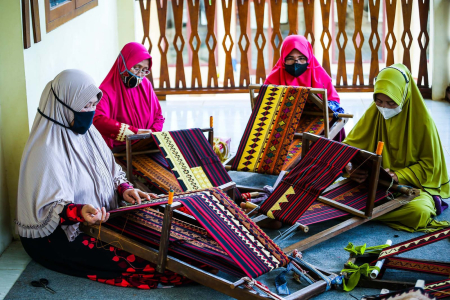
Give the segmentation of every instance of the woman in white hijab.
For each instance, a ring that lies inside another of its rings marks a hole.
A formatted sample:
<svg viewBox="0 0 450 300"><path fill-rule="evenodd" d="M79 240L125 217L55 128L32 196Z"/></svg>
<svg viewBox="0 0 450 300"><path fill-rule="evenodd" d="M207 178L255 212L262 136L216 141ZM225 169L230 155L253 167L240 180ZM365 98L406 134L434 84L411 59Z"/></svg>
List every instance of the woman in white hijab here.
<svg viewBox="0 0 450 300"><path fill-rule="evenodd" d="M102 93L90 76L80 70L66 70L57 75L44 89L34 123L22 157L19 182L17 223L17 230L26 251L34 260L48 268L59 272L120 286L130 286L148 289L155 288L160 284L181 285L185 278L169 271L164 274L155 273L154 265L129 253L110 246L105 248L96 247L96 240L79 231L79 221L94 224L107 221L109 215L106 211L117 208L119 195L129 203L141 202L141 198L151 199L149 195L132 187L127 180L120 166L116 164L112 153L95 127L91 126L97 104L102 97Z"/></svg>

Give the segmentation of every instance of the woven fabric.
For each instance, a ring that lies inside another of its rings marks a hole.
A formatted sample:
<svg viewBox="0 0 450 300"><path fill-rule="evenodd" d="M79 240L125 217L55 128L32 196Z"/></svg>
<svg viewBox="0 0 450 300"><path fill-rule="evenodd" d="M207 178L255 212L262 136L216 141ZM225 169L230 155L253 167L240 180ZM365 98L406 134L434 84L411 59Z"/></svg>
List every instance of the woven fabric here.
<svg viewBox="0 0 450 300"><path fill-rule="evenodd" d="M189 129L176 131L154 133L153 136L169 168L175 177L183 191L190 191L219 186L232 181L219 159L206 139L203 133L200 129ZM236 195L239 200L241 194L235 189Z"/></svg>
<svg viewBox="0 0 450 300"><path fill-rule="evenodd" d="M171 188L176 192L180 192L182 191L176 179L173 174L168 168L161 165L158 160L162 157L159 153L156 153L160 155L149 154L151 155L142 155L134 156L132 162L134 169L134 174L145 179L145 181L162 192L163 193L168 193ZM165 161L163 157L164 163Z"/></svg>
<svg viewBox="0 0 450 300"><path fill-rule="evenodd" d="M217 188L183 194L175 196L174 200L182 203L204 228L200 228L174 219L170 236L169 250L207 264L230 274L237 276L244 275L255 278L276 268L288 265L288 259L281 249L250 219L237 206L229 197ZM162 226L162 214L147 208L139 209L128 215L111 219L105 226L109 226L145 242L157 246L159 242L160 233Z"/></svg>
<svg viewBox="0 0 450 300"><path fill-rule="evenodd" d="M407 241L385 248L379 255L378 260L379 260L403 253L432 243L439 241L448 237L450 237L450 228L445 228L438 231L433 232L419 237L413 238Z"/></svg>
<svg viewBox="0 0 450 300"><path fill-rule="evenodd" d="M280 173L286 158L288 149L292 141L307 98L309 94L309 88L285 86L263 85L260 90L256 104L254 108L239 146L232 168L234 170L249 172L272 174L276 175Z"/></svg>
<svg viewBox="0 0 450 300"><path fill-rule="evenodd" d="M348 183L344 184L329 192L323 195L324 197L359 210L363 210L366 206L369 188L368 189L367 183L360 184L354 181L349 181ZM349 213L330 206L321 202L316 200L303 214L298 220L298 222L304 225L309 225L345 216L349 215ZM378 189L376 193L375 203L386 198L386 190Z"/></svg>
<svg viewBox="0 0 450 300"><path fill-rule="evenodd" d="M324 130L324 123L322 117L302 115L298 124L296 132L298 133L302 133L306 132L318 135L322 134ZM282 170L287 170L293 167L296 160L301 157L302 151L302 139L294 139L290 145L288 151L285 161L283 165Z"/></svg>
<svg viewBox="0 0 450 300"><path fill-rule="evenodd" d="M444 280L432 283L426 285L424 289L432 296L438 298L436 299L447 298L450 296L450 279L445 279L447 280Z"/></svg>
<svg viewBox="0 0 450 300"><path fill-rule="evenodd" d="M322 138L320 138L312 147L305 157L299 163L289 174L262 205L259 211L271 218L276 219L288 224L293 225L321 194L323 190L333 183L342 173L343 169L359 150L349 146Z"/></svg>
<svg viewBox="0 0 450 300"><path fill-rule="evenodd" d="M383 267L393 269L398 269L419 272L441 275L449 277L450 275L450 263L429 261L420 260L400 257L391 257L387 258Z"/></svg>

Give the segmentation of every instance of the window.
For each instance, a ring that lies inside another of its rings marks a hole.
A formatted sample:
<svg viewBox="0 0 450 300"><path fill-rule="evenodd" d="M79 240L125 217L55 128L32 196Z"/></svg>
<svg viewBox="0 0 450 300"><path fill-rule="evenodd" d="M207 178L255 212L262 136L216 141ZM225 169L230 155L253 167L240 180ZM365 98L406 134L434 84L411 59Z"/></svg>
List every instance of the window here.
<svg viewBox="0 0 450 300"><path fill-rule="evenodd" d="M46 31L49 32L81 14L98 5L98 0L45 0L46 18Z"/></svg>

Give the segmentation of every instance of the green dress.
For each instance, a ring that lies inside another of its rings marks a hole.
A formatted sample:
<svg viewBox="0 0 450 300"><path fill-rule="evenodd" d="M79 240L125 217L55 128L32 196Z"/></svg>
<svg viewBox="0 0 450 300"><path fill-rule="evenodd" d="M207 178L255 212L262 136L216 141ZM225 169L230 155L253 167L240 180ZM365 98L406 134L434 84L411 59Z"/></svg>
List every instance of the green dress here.
<svg viewBox="0 0 450 300"><path fill-rule="evenodd" d="M447 221L437 221L432 218L436 216L436 210L432 196L438 195L445 199L450 196L450 185L443 150L437 129L430 115L418 88L407 68L401 64L395 64L379 72L374 89L374 94L381 93L389 97L402 107L402 112L387 120L381 115L374 102L368 109L343 142L352 146L369 151L375 152L378 141L382 141L385 143L382 155L383 159L383 168L387 168L396 173L400 183L421 189L421 194L409 203L394 211L382 216L377 219L386 223L393 228L412 232L417 231L433 231L450 225Z"/></svg>

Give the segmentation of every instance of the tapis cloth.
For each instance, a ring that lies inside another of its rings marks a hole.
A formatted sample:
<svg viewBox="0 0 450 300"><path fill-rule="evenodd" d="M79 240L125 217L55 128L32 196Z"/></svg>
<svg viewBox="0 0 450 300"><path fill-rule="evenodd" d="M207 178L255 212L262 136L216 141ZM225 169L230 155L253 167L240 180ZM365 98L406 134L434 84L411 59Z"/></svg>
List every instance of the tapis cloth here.
<svg viewBox="0 0 450 300"><path fill-rule="evenodd" d="M166 194L171 188L176 192L187 191L191 191L219 186L232 181L216 154L200 129L196 128L183 130L167 132L156 132L152 134L153 139L142 140L132 146L134 151L141 150L139 151L147 150L154 142L159 149L161 153L156 153L134 156L132 162L134 169L134 174L138 176L143 177L146 182ZM239 191L235 189L236 200L241 198Z"/></svg>
<svg viewBox="0 0 450 300"><path fill-rule="evenodd" d="M360 184L351 180L346 183L323 195L324 197L359 210L363 210L366 206L369 190L368 183L364 183ZM338 209L316 200L302 215L298 220L298 222L304 225L309 225L337 218L349 215L349 213ZM375 203L386 198L386 191L382 189L378 189L375 198Z"/></svg>
<svg viewBox="0 0 450 300"><path fill-rule="evenodd" d="M404 242L393 245L384 249L379 255L378 260L379 260L403 253L441 240L450 237L450 227L446 228L434 232L417 237L411 239Z"/></svg>
<svg viewBox="0 0 450 300"><path fill-rule="evenodd" d="M133 156L132 164L134 169L133 173L137 176L143 178L149 185L154 187L163 193L168 193L172 188L176 192L183 192L179 186L178 182L169 168L163 156L159 153L154 154ZM162 165L160 162L161 158L167 166Z"/></svg>
<svg viewBox="0 0 450 300"><path fill-rule="evenodd" d="M289 174L262 205L259 211L272 219L276 219L288 224L293 225L329 185L331 185L342 173L343 169L354 156L358 153L359 149L326 139L320 138L311 148L307 154L293 170Z"/></svg>
<svg viewBox="0 0 450 300"><path fill-rule="evenodd" d="M207 264L233 275L239 276L244 275L255 278L276 268L286 266L288 262L288 258L282 251L227 195L217 188L193 192L189 192L174 196L174 201L181 202L204 228L194 226L175 219L172 228L170 236L169 250ZM119 231L148 243L155 245L159 244L160 231L162 227L162 214L154 212L149 208L142 208L134 211L130 214L112 219L104 225L114 228ZM155 205L161 204L158 200Z"/></svg>
<svg viewBox="0 0 450 300"><path fill-rule="evenodd" d="M263 85L260 89L257 101L253 110L242 138L234 161L232 165L232 170L271 174L276 175L280 173L286 158L289 146L291 145L300 117L309 94L309 88L285 86L267 85Z"/></svg>
<svg viewBox="0 0 450 300"><path fill-rule="evenodd" d="M312 116L302 115L298 124L296 132L299 133L304 133L306 132L318 135L322 134L324 130L324 121L323 117ZM302 139L293 139L292 143L290 144L286 158L282 168L282 170L287 170L293 167L295 162L302 154Z"/></svg>
<svg viewBox="0 0 450 300"><path fill-rule="evenodd" d="M424 289L432 296L436 297L438 299L444 298L448 298L450 295L450 279L446 279L444 280L432 283L425 285Z"/></svg>
<svg viewBox="0 0 450 300"><path fill-rule="evenodd" d="M200 129L189 129L169 132L158 132L153 134L154 139L165 159L169 168L177 180L180 187L183 191L191 191L219 186L232 181L219 159L206 139L203 133ZM240 192L235 188L236 198L240 199Z"/></svg>
<svg viewBox="0 0 450 300"><path fill-rule="evenodd" d="M391 269L396 269L412 271L417 272L422 272L431 274L442 275L448 277L450 276L450 263L445 262L441 262L427 261L415 259L399 257L390 257L385 260L383 267Z"/></svg>

